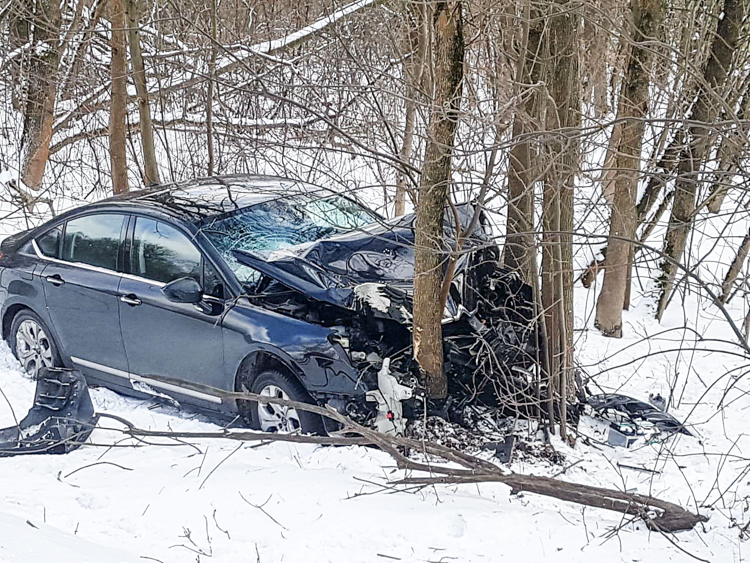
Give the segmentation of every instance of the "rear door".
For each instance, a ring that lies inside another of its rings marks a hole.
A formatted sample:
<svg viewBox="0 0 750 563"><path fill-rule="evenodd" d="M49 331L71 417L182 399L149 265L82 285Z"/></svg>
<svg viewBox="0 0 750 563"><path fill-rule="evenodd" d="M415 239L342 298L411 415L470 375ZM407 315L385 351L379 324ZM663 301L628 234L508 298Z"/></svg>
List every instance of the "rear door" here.
<svg viewBox="0 0 750 563"><path fill-rule="evenodd" d="M146 391L150 390L143 383L169 394L176 393L210 403L221 403L217 398L185 387L147 379L152 376L202 384L221 388L223 378L223 352L221 320L223 290L211 276L214 272L197 247L185 234L172 225L151 218L139 216L135 220L130 247L130 268L121 281L119 305L121 328L134 387ZM202 285L206 296L201 304L174 303L168 300L162 291L163 285L182 277L192 277ZM212 288L207 288L207 283L213 283ZM204 277L204 268L210 271Z"/></svg>
<svg viewBox="0 0 750 563"><path fill-rule="evenodd" d="M118 293L123 259L122 242L127 222L127 215L113 213L97 213L72 219L62 226L61 233L51 232L36 241L38 251L48 262L42 273L42 283L49 313L63 351L87 376L129 388L127 359L120 331L118 308ZM56 241L60 233L63 238L60 245Z"/></svg>

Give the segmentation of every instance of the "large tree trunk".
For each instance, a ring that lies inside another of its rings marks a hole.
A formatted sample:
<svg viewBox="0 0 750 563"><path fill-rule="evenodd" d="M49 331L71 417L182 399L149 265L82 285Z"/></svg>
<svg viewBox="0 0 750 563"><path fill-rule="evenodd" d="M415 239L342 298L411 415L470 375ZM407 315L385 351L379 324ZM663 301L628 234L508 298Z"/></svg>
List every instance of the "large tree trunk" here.
<svg viewBox="0 0 750 563"><path fill-rule="evenodd" d="M549 49L550 71L548 75L551 101L547 114L548 129L553 131L546 145L549 162L549 169L545 183L543 205L542 303L545 309L550 373L549 396L557 398L560 417L560 435L567 438L566 421L567 401L575 391L573 367L573 290L572 259L573 193L578 166L578 151L577 130L580 126L581 104L579 89L578 39L579 15L561 2L553 2L549 22ZM554 410L548 414L554 420Z"/></svg>
<svg viewBox="0 0 750 563"><path fill-rule="evenodd" d="M415 243L415 269L413 319L413 342L414 356L420 368L429 397L440 399L447 396L447 381L443 368L442 323L443 312L439 304L443 276L442 271L446 253L443 228L444 213L449 197L448 187L451 181L451 159L462 94L464 48L462 22L462 0L448 0L435 3L431 25L433 38L432 52L433 98L417 209Z"/></svg>
<svg viewBox="0 0 750 563"><path fill-rule="evenodd" d="M127 77L126 32L126 20L124 0L109 0L109 16L111 28L111 98L109 124L110 158L114 194L125 193L129 190L127 172L126 146Z"/></svg>
<svg viewBox="0 0 750 563"><path fill-rule="evenodd" d="M679 158L678 173L675 183L675 195L663 252L666 256L661 265L662 273L659 279L660 295L655 317L660 320L670 299L677 268L675 263L682 259L696 207L696 196L701 166L707 155L711 145L710 126L717 118L723 88L738 42L740 28L744 13L743 0L725 0L722 17L719 21L705 68L698 95L688 120L696 124L688 128L684 147Z"/></svg>
<svg viewBox="0 0 750 563"><path fill-rule="evenodd" d="M40 190L45 168L49 157L49 149L52 136L59 58L59 48L58 41L61 26L60 3L54 0L40 0L35 4L33 40L34 44L31 51L28 79L28 91L25 105L23 130L21 144L21 179L26 186L34 190Z"/></svg>
<svg viewBox="0 0 750 563"><path fill-rule="evenodd" d="M144 165L144 175L143 179L144 185L148 186L159 183L158 165L156 159L152 121L145 69L141 49L138 11L135 0L125 0L128 28L128 41L130 50L133 78L137 94Z"/></svg>
<svg viewBox="0 0 750 563"><path fill-rule="evenodd" d="M597 303L595 324L605 336L622 337L622 313L625 303L634 253L632 242L636 237L637 216L635 207L644 129L644 119L648 113L649 81L653 50L649 43L659 36L665 12L665 7L662 0L631 0L634 45L631 50L625 78L621 90L617 120L624 120L619 132L619 145L615 154L614 203L611 208L610 237L608 241L603 284Z"/></svg>
<svg viewBox="0 0 750 563"><path fill-rule="evenodd" d="M509 158L508 185L508 216L506 228L506 239L503 256L503 263L506 268L518 272L527 283L531 282L532 270L532 261L536 260L534 233L534 186L538 170L531 164L537 160L534 147L527 137L528 133L534 130L533 122L537 117L539 100L534 92L517 108L514 118L512 130L513 143ZM539 16L539 12L530 8L528 2L524 12L525 26L516 74L517 85L536 83L539 79L541 68L540 50L543 21L538 17L534 18L537 23L530 25L531 15ZM521 94L518 85L515 92L517 96Z"/></svg>

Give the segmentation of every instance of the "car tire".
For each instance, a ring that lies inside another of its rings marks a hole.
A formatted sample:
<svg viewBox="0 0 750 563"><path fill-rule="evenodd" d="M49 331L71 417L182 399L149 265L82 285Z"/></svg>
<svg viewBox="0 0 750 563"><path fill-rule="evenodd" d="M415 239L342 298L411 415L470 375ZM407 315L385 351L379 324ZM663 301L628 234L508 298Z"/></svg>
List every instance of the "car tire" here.
<svg viewBox="0 0 750 563"><path fill-rule="evenodd" d="M62 363L57 346L50 330L41 318L31 310L25 309L17 313L12 322L9 337L9 343L14 356L21 362L23 370L36 380L40 367L62 367Z"/></svg>
<svg viewBox="0 0 750 563"><path fill-rule="evenodd" d="M263 404L243 401L241 407L244 417L248 419L253 429L269 432L291 433L296 432L301 432L305 434L324 435L325 431L322 419L317 414L271 404ZM285 372L274 370L268 370L259 374L254 380L249 390L243 383L242 388L256 394L278 397L300 402L313 403L311 398L294 376Z"/></svg>

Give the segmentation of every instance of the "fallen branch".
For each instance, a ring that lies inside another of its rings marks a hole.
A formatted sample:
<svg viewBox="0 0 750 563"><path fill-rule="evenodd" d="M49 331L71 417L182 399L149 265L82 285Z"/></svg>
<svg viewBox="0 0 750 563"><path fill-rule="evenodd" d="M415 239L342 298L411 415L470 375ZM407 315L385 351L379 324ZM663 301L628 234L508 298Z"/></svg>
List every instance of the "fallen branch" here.
<svg viewBox="0 0 750 563"><path fill-rule="evenodd" d="M440 444L380 433L359 424L330 407L326 407L249 393L227 392L211 388L210 393L221 396L224 401L235 400L250 401L265 404L272 403L320 415L338 423L342 428L328 436L316 436L296 434L283 434L227 429L216 432L170 432L139 429L124 419L111 415L101 415L122 422L127 428L124 433L134 437L203 438L223 438L247 441L278 441L335 445L373 445L390 454L400 469L427 472L431 477L404 478L391 484L420 485L496 482L510 486L513 494L524 491L580 504L641 517L650 529L666 532L673 532L692 529L696 524L707 520L704 516L690 512L676 504L649 496L561 481L553 478L508 473L493 463ZM458 468L420 462L409 458L406 453L411 450L438 457L461 466ZM196 390L208 391L205 386L192 383ZM167 381L167 378L153 378Z"/></svg>
<svg viewBox="0 0 750 563"><path fill-rule="evenodd" d="M697 523L708 521L704 516L692 513L673 503L648 496L609 489L567 482L547 477L514 474L506 475L494 473L469 476L452 476L417 478L403 478L393 484L414 485L454 484L489 482L498 482L510 486L512 494L528 492L588 506L610 510L641 517L650 529L665 532L673 532L692 529Z"/></svg>

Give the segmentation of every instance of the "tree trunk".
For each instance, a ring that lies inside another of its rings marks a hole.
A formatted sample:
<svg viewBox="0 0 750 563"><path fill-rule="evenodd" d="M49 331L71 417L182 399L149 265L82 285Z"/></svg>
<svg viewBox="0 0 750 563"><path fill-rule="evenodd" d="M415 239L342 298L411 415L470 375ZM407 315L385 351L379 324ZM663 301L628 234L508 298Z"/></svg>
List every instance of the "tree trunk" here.
<svg viewBox="0 0 750 563"><path fill-rule="evenodd" d="M24 47L30 40L32 36L32 26L33 8L31 0L17 0L10 3L8 15L8 38L11 52ZM9 61L9 66L11 81L11 104L16 111L25 112L26 104L26 84L29 59L29 53L23 53Z"/></svg>
<svg viewBox="0 0 750 563"><path fill-rule="evenodd" d="M410 61L404 63L404 78L406 85L406 99L405 104L406 108L403 141L399 159L405 165L411 162L413 142L416 123L416 105L422 82L422 78L426 61L427 36L426 27L426 15L423 6L415 6L411 3L409 7L413 13L417 28L409 31L409 47L414 54ZM394 216L400 216L405 214L406 193L409 180L406 173L400 171L397 181L394 206Z"/></svg>
<svg viewBox="0 0 750 563"><path fill-rule="evenodd" d="M451 181L451 158L462 94L464 48L462 22L462 0L448 0L435 3L432 23L433 43L432 47L433 95L423 169L420 182L416 221L414 301L413 308L413 353L420 367L428 395L433 398L441 399L447 397L447 381L443 368L442 323L443 312L439 306L445 250L443 226L445 209L449 198L448 187Z"/></svg>
<svg viewBox="0 0 750 563"><path fill-rule="evenodd" d="M727 303L731 295L731 291L734 284L745 261L750 250L750 230L743 240L722 284L722 292L719 298L720 302L723 304Z"/></svg>
<svg viewBox="0 0 750 563"><path fill-rule="evenodd" d="M58 40L61 26L60 3L53 0L41 0L35 4L33 40L34 45L31 50L28 80L28 91L25 105L23 130L21 142L21 180L29 189L40 190L45 168L49 157L49 149L52 136L59 58Z"/></svg>
<svg viewBox="0 0 750 563"><path fill-rule="evenodd" d="M206 114L206 126L208 157L208 176L212 176L215 171L214 129L213 124L213 108L216 77L217 41L218 41L217 24L217 0L211 0L211 6L210 19L212 44L209 65L209 79L207 91Z"/></svg>
<svg viewBox="0 0 750 563"><path fill-rule="evenodd" d="M110 160L114 194L124 193L129 191L127 173L126 148L127 75L126 34L126 21L124 0L109 0L109 12L111 28L111 98L109 122Z"/></svg>
<svg viewBox="0 0 750 563"><path fill-rule="evenodd" d="M133 78L137 94L144 165L144 185L148 186L160 183L156 158L152 121L145 69L141 49L138 10L134 0L125 0L128 28L128 41L130 50Z"/></svg>
<svg viewBox="0 0 750 563"><path fill-rule="evenodd" d="M552 132L545 148L549 159L549 169L545 183L543 203L543 219L542 302L545 310L551 373L548 393L556 395L560 416L560 436L567 438L566 421L567 401L575 392L573 365L573 285L572 261L573 193L578 166L578 151L577 130L580 126L581 102L579 89L578 40L579 14L561 2L553 2L549 22L550 95L550 107L547 112L548 127Z"/></svg>
<svg viewBox="0 0 750 563"><path fill-rule="evenodd" d="M707 206L709 211L715 214L719 212L734 176L738 174L741 156L746 146L746 140L750 130L745 123L737 126L723 136L717 155L719 161L714 176L714 182L710 190ZM738 120L742 122L750 116L750 77L747 77L742 94L742 98L737 116Z"/></svg>
<svg viewBox="0 0 750 563"><path fill-rule="evenodd" d="M631 49L626 74L621 90L618 117L622 122L619 134L619 143L615 157L614 200L611 208L610 237L608 241L603 284L597 303L595 325L605 336L622 337L622 312L629 297L628 285L634 255L631 240L635 240L637 223L636 202L644 128L644 119L648 113L650 71L653 51L651 45L641 46L640 42L651 42L660 35L660 28L664 19L665 7L662 0L631 0L634 45Z"/></svg>
<svg viewBox="0 0 750 563"><path fill-rule="evenodd" d="M691 229L696 205L696 196L701 166L710 148L710 125L716 118L724 84L736 49L744 10L743 0L725 0L723 9L724 15L719 21L710 52L697 98L688 120L698 124L689 127L679 160L677 177L675 181L675 195L663 252L667 257L661 264L662 274L659 279L660 295L655 317L660 321L670 299L677 269L675 262L682 260L688 236Z"/></svg>
<svg viewBox="0 0 750 563"><path fill-rule="evenodd" d="M532 272L531 262L536 260L534 233L534 188L536 172L531 163L536 161L535 151L531 142L526 136L533 128L531 124L536 116L539 102L535 94L531 94L517 109L514 118L512 130L513 142L509 158L508 185L508 216L506 228L506 239L503 256L503 263L506 268L518 272L526 282L530 284ZM519 62L516 73L516 84L537 83L541 72L540 49L543 22L541 18L535 17L537 23L530 27L531 14L530 3L527 3L524 13L525 25L524 36L519 54ZM515 92L517 96L521 93L518 87ZM540 15L535 10L535 16Z"/></svg>

